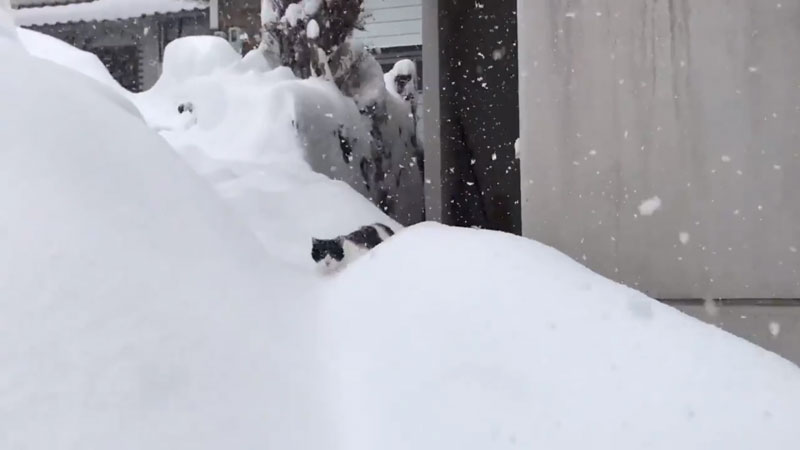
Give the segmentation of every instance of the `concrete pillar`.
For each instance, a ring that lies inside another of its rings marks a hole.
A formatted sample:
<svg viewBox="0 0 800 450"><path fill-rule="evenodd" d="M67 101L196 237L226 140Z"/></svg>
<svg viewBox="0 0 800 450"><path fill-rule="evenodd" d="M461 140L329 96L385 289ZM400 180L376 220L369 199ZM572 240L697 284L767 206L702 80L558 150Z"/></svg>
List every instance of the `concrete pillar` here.
<svg viewBox="0 0 800 450"><path fill-rule="evenodd" d="M560 249L599 272L661 298L800 298L800 145L798 139L800 112L800 0L765 2L745 0L536 0L519 0L521 155L523 233ZM650 215L640 205L656 196L661 206Z"/></svg>
<svg viewBox="0 0 800 450"><path fill-rule="evenodd" d="M424 176L425 216L426 220L442 222L443 214L441 164L441 150L440 91L440 63L438 7L438 1L422 1L422 21L423 85L424 105L423 120L424 132L423 137L425 172Z"/></svg>

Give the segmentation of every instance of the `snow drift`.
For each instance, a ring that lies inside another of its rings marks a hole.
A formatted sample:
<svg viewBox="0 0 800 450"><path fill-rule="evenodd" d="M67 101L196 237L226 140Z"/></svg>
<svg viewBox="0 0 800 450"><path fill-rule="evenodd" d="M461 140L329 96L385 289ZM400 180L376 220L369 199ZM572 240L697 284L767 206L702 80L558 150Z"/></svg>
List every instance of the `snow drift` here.
<svg viewBox="0 0 800 450"><path fill-rule="evenodd" d="M380 221L399 230L399 225L366 200L367 191L360 181L356 158L369 152L369 129L352 101L342 96L331 83L315 79L299 80L285 67L271 69L257 52L240 59L224 40L213 37L179 39L169 44L165 53L164 72L153 89L132 97L146 119L196 171L206 178L258 235L265 247L291 264L311 269L310 246L311 237L331 237L348 233L366 224ZM341 138L351 139L350 155L344 155ZM319 173L331 174L335 181Z"/></svg>
<svg viewBox="0 0 800 450"><path fill-rule="evenodd" d="M128 92L112 77L104 65L96 55L76 48L58 39L35 31L18 27L17 31L20 41L26 50L32 55L74 70L95 80L106 86L116 94L123 97L127 96Z"/></svg>
<svg viewBox="0 0 800 450"><path fill-rule="evenodd" d="M333 426L339 433L336 449L565 449L709 449L794 448L800 438L796 420L800 407L800 369L775 355L597 275L554 250L537 243L506 234L425 224L408 228L336 277L322 290L324 297L317 315L317 334Z"/></svg>
<svg viewBox="0 0 800 450"><path fill-rule="evenodd" d="M0 59L8 70L0 71L0 206L0 448L160 450L279 449L489 449L518 448L635 450L793 448L800 438L794 419L800 415L800 369L783 359L597 275L550 248L506 234L425 224L405 229L335 277L321 278L295 268L311 234L337 234L385 216L348 186L313 172L283 123L293 112L288 86L303 86L279 69L266 72L260 64L232 65L210 52L198 75L133 98L184 160L132 110L129 102L95 79L29 55L14 39L0 8Z"/></svg>
<svg viewBox="0 0 800 450"><path fill-rule="evenodd" d="M201 178L197 177L142 120L108 97L106 88L81 74L28 55L20 46L0 37L0 161L0 206L0 366L0 449L184 449L261 448L270 444L269 424L292 416L290 408L276 408L272 392L288 389L274 370L292 365L291 336L284 324L302 330L302 321L287 316L293 309L283 301L302 302L314 284L268 256L250 231L237 220Z"/></svg>

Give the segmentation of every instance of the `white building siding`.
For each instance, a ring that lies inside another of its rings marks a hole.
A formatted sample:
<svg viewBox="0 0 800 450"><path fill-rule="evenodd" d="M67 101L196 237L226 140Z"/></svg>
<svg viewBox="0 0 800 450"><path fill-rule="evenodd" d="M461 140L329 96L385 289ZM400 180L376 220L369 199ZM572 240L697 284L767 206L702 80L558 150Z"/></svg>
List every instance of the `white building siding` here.
<svg viewBox="0 0 800 450"><path fill-rule="evenodd" d="M421 31L422 25L422 0L365 0L365 11L368 16L365 22L365 31L357 31L354 36L369 46L379 48L386 48L422 45Z"/></svg>

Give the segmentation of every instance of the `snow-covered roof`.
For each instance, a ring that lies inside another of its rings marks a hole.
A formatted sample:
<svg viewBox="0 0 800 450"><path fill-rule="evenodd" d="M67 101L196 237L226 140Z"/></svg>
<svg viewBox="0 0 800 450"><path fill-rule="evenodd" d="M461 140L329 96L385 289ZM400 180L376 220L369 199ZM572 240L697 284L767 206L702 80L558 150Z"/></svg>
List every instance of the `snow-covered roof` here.
<svg viewBox="0 0 800 450"><path fill-rule="evenodd" d="M28 8L16 10L15 15L17 24L21 26L30 26L87 21L120 20L149 15L174 13L208 8L207 2L196 0L97 0L90 2Z"/></svg>

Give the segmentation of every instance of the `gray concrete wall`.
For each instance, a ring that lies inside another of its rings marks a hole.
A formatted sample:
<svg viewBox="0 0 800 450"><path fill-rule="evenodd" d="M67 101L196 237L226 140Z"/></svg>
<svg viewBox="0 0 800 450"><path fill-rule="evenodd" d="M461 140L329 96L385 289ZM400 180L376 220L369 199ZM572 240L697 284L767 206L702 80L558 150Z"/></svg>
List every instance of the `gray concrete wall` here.
<svg viewBox="0 0 800 450"><path fill-rule="evenodd" d="M713 307L707 307L697 304L673 304L676 308L703 321L714 325L764 348L780 355L800 366L800 305L763 305L747 304L721 305Z"/></svg>
<svg viewBox="0 0 800 450"><path fill-rule="evenodd" d="M554 246L603 274L661 298L800 298L800 77L800 0L766 2L747 0L519 0L521 163L523 233ZM637 208L644 200L658 195L663 205L652 216L642 216ZM689 236L684 244L678 236Z"/></svg>

